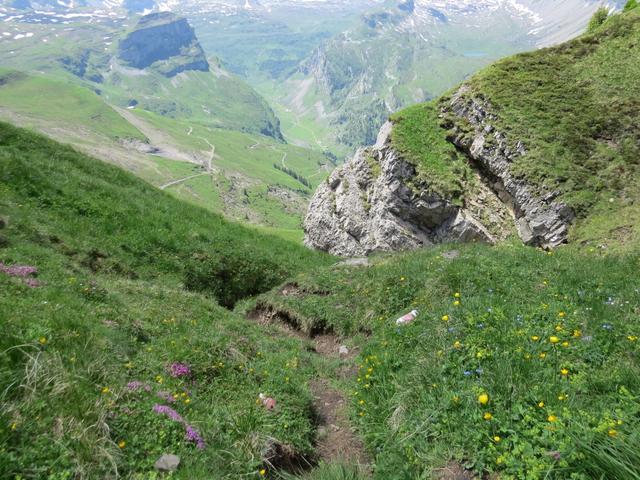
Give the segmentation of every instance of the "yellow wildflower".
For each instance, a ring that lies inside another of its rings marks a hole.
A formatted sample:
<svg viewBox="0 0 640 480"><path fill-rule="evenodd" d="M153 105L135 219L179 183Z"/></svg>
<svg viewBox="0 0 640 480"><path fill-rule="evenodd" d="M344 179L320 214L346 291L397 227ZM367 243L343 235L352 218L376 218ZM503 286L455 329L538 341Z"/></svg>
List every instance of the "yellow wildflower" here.
<svg viewBox="0 0 640 480"><path fill-rule="evenodd" d="M637 336L633 336L631 335L626 338L631 342L635 342L639 339L638 338Z"/></svg>
<svg viewBox="0 0 640 480"><path fill-rule="evenodd" d="M40 337L39 340L38 340L41 345L45 345L48 341L46 337L42 336L44 337Z"/></svg>
<svg viewBox="0 0 640 480"><path fill-rule="evenodd" d="M558 317L561 318L565 318L566 314L564 311L560 311L558 314Z"/></svg>
<svg viewBox="0 0 640 480"><path fill-rule="evenodd" d="M558 396L558 400L563 401L567 400L568 398L569 397L565 394L562 394Z"/></svg>
<svg viewBox="0 0 640 480"><path fill-rule="evenodd" d="M545 406L545 402L542 401L538 403L538 407L540 408L544 408Z"/></svg>
<svg viewBox="0 0 640 480"><path fill-rule="evenodd" d="M101 391L102 391L103 394L107 394L110 393L110 389L109 388L105 386L106 387L103 387Z"/></svg>
<svg viewBox="0 0 640 480"><path fill-rule="evenodd" d="M576 329L577 330L574 330L572 335L574 338L578 338L582 336L582 332L580 330Z"/></svg>
<svg viewBox="0 0 640 480"><path fill-rule="evenodd" d="M455 292L457 293L454 293L454 297L456 298L460 298L461 296L461 294L459 292Z"/></svg>
<svg viewBox="0 0 640 480"><path fill-rule="evenodd" d="M463 346L462 345L460 341L456 341L453 346L455 347L453 348L459 349Z"/></svg>
<svg viewBox="0 0 640 480"><path fill-rule="evenodd" d="M260 476L265 476L266 474L266 469L260 469L259 472Z"/></svg>
<svg viewBox="0 0 640 480"><path fill-rule="evenodd" d="M482 405L486 405L489 401L489 395L485 393L481 393L478 398L478 402Z"/></svg>
<svg viewBox="0 0 640 480"><path fill-rule="evenodd" d="M453 303L454 306L460 306L460 302L459 300L455 300Z"/></svg>
<svg viewBox="0 0 640 480"><path fill-rule="evenodd" d="M501 441L501 437L497 435L493 437L493 439L495 443L499 443Z"/></svg>
<svg viewBox="0 0 640 480"><path fill-rule="evenodd" d="M490 421L493 417L493 415L489 412L487 412L483 415L483 419L487 421Z"/></svg>
<svg viewBox="0 0 640 480"><path fill-rule="evenodd" d="M554 415L549 415L547 419L549 423L553 423L557 422L558 418Z"/></svg>
<svg viewBox="0 0 640 480"><path fill-rule="evenodd" d="M163 382L163 377L159 375L158 374L155 378L156 382L160 384L164 383Z"/></svg>
<svg viewBox="0 0 640 480"><path fill-rule="evenodd" d="M562 346L566 348L570 346L570 343L568 341L564 341L563 343L562 341Z"/></svg>
<svg viewBox="0 0 640 480"><path fill-rule="evenodd" d="M567 376L569 374L569 370L565 368L562 368L560 372L563 376Z"/></svg>
<svg viewBox="0 0 640 480"><path fill-rule="evenodd" d="M118 443L118 447L121 449L124 449L126 445L126 442L123 440L122 440Z"/></svg>
<svg viewBox="0 0 640 480"><path fill-rule="evenodd" d="M448 315L443 315L442 317L442 321L447 322L451 319L450 318Z"/></svg>
<svg viewBox="0 0 640 480"><path fill-rule="evenodd" d="M560 341L560 339L556 336L551 336L549 340L550 340L550 343L555 344L559 343Z"/></svg>
<svg viewBox="0 0 640 480"><path fill-rule="evenodd" d="M536 335L535 335L531 337L531 340L534 341L539 341L540 337Z"/></svg>
<svg viewBox="0 0 640 480"><path fill-rule="evenodd" d="M615 429L611 429L608 431L608 435L613 438L615 438L618 434L618 433Z"/></svg>

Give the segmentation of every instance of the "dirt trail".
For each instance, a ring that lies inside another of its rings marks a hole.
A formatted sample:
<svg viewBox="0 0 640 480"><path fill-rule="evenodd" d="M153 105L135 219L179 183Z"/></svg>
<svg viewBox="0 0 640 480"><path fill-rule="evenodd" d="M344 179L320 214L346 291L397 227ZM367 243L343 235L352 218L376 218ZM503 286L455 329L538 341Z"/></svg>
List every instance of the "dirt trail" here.
<svg viewBox="0 0 640 480"><path fill-rule="evenodd" d="M330 463L344 463L350 465L359 465L364 472L368 471L371 460L367 454L363 443L354 430L348 417L349 400L342 391L332 386L332 380L343 380L352 378L358 373L354 360L358 352L355 348L344 349L344 345L338 337L330 333L307 335L295 327L288 319L274 311L257 310L249 314L248 318L261 324L274 326L278 329L276 335L291 336L311 342L313 353L329 363L340 359L341 366L335 370L329 366L320 373L320 377L313 380L310 384L310 389L313 396L313 406L318 422L316 450L318 462ZM282 295L295 295L300 293L295 286L287 286L282 291Z"/></svg>
<svg viewBox="0 0 640 480"><path fill-rule="evenodd" d="M354 432L347 416L348 403L343 393L331 387L328 381L324 379L317 379L312 382L310 386L311 391L314 396L314 408L317 412L320 424L318 431L318 438L316 446L316 451L320 459L327 463L345 463L349 465L356 465L367 466L369 460L361 440Z"/></svg>
<svg viewBox="0 0 640 480"><path fill-rule="evenodd" d="M192 175L187 177L172 181L159 187L162 190L179 184L198 177L202 176L206 176L210 175L209 171L204 173L200 173Z"/></svg>
<svg viewBox="0 0 640 480"><path fill-rule="evenodd" d="M155 148L154 156L155 155L174 160L192 163L201 164L197 154L184 151L177 147L171 137L164 132L142 119L130 111L117 107L113 107L116 112L120 114L123 118L135 127L147 137L151 146Z"/></svg>

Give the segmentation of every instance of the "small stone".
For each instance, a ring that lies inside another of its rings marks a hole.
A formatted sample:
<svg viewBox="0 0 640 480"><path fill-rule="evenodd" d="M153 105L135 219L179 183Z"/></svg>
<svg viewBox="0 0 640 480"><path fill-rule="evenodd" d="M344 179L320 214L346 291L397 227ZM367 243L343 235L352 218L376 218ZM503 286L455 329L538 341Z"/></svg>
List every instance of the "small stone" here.
<svg viewBox="0 0 640 480"><path fill-rule="evenodd" d="M177 470L180 464L180 459L177 455L169 454L164 454L156 461L154 465L155 469L161 472L172 472Z"/></svg>
<svg viewBox="0 0 640 480"><path fill-rule="evenodd" d="M452 251L445 252L441 255L446 259L448 259L450 260L458 258L460 256L460 252L456 250L450 250Z"/></svg>
<svg viewBox="0 0 640 480"><path fill-rule="evenodd" d="M343 345L339 347L339 354L342 355L348 355L349 353L349 349L345 346Z"/></svg>

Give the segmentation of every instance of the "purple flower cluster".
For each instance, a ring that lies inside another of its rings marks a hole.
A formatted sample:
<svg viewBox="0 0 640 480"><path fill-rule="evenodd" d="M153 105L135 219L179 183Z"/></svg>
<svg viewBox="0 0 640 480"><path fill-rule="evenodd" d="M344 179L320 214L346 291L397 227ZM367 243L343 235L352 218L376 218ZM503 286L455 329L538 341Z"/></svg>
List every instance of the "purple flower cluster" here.
<svg viewBox="0 0 640 480"><path fill-rule="evenodd" d="M206 445L199 432L192 426L186 423L179 413L170 407L158 404L153 405L153 411L157 414L167 416L174 421L182 423L185 428L185 439L190 442L195 443L197 449L204 449Z"/></svg>
<svg viewBox="0 0 640 480"><path fill-rule="evenodd" d="M13 277L23 278L26 285L30 288L37 288L43 285L42 283L34 278L27 278L33 275L37 275L38 271L37 267L22 265L6 265L0 261L0 272Z"/></svg>
<svg viewBox="0 0 640 480"><path fill-rule="evenodd" d="M191 375L190 367L186 364L178 362L173 362L169 367L169 372L172 377L176 378L183 377L187 377Z"/></svg>
<svg viewBox="0 0 640 480"><path fill-rule="evenodd" d="M38 269L32 266L16 265L8 266L1 262L0 263L0 271L10 276L25 278L31 275L34 275L38 273Z"/></svg>
<svg viewBox="0 0 640 480"><path fill-rule="evenodd" d="M185 439L190 442L195 443L198 449L205 449L205 443L198 431L194 427L190 425L186 424L185 427Z"/></svg>
<svg viewBox="0 0 640 480"><path fill-rule="evenodd" d="M180 414L170 407L158 404L156 404L152 407L154 412L160 415L166 415L171 419L175 421L183 423L184 421Z"/></svg>

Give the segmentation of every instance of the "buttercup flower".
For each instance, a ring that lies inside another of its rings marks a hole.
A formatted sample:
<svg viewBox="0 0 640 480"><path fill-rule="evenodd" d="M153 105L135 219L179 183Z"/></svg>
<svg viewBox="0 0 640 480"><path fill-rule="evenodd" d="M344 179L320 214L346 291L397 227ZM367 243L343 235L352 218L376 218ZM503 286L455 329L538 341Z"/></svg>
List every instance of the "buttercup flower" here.
<svg viewBox="0 0 640 480"><path fill-rule="evenodd" d="M487 412L483 415L483 419L489 421L493 418L493 416L490 412Z"/></svg>
<svg viewBox="0 0 640 480"><path fill-rule="evenodd" d="M485 405L489 402L489 398L488 394L484 393L483 393L478 397L478 401L481 405Z"/></svg>

